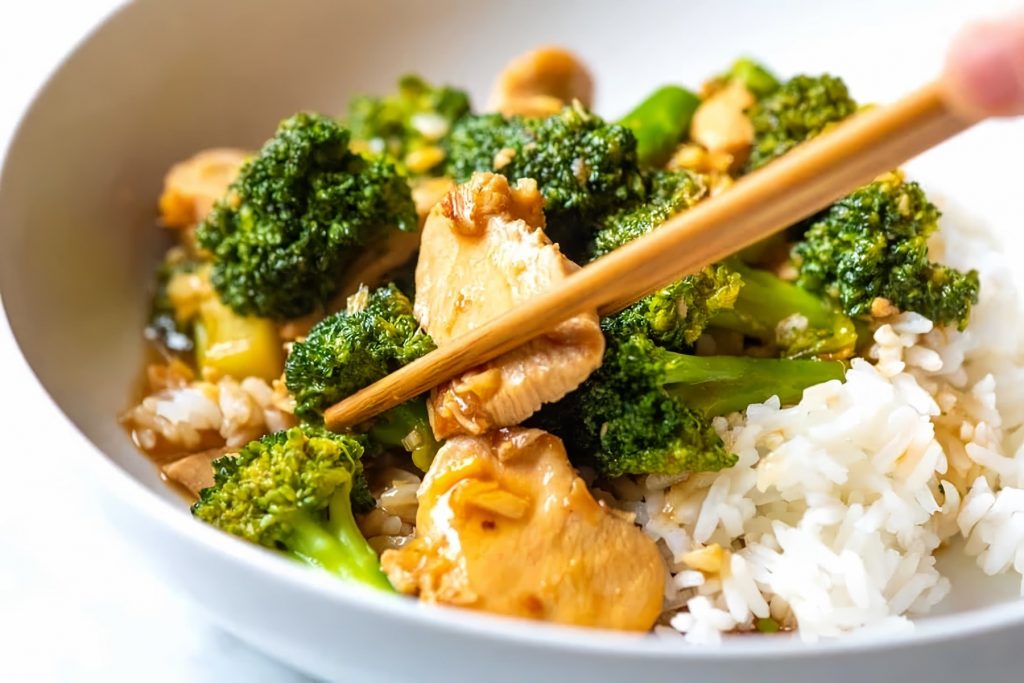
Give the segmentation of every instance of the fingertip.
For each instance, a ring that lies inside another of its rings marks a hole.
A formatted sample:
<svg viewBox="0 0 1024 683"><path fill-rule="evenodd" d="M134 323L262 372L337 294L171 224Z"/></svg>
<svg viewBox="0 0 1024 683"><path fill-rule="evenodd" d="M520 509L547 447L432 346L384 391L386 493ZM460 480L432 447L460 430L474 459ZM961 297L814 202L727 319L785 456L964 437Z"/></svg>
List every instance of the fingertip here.
<svg viewBox="0 0 1024 683"><path fill-rule="evenodd" d="M943 81L951 105L967 116L974 118L989 116L1011 115L1024 113L1024 15L1011 19L974 25L966 28L955 38L948 53Z"/></svg>

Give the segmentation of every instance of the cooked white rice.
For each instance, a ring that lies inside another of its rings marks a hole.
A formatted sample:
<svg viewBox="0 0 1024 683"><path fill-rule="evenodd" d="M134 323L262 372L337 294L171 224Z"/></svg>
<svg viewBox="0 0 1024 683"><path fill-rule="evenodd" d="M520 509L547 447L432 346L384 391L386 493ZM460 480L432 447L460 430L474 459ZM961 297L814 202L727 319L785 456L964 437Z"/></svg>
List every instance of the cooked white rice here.
<svg viewBox="0 0 1024 683"><path fill-rule="evenodd" d="M368 474L371 489L376 501L376 508L358 519L360 528L372 548L380 554L387 549L397 549L409 542L414 535L418 503L417 494L421 481L421 477L405 469L386 465L382 467L374 467Z"/></svg>
<svg viewBox="0 0 1024 683"><path fill-rule="evenodd" d="M659 634L683 633L690 642L717 642L725 632L755 629L766 618L810 641L870 626L907 625L907 617L929 611L950 591L950 581L937 570L935 552L959 534L985 574L1024 570L1024 335L1017 315L1021 308L1008 264L980 235L944 234L946 261L960 268L979 269L982 294L967 331L936 329L922 315L902 314L877 326L868 360L855 360L844 383L834 381L808 389L799 405L781 409L776 399L748 407L744 414L716 420L716 429L740 458L735 466L719 473L696 474L671 481L651 476L637 494L618 491L647 533L658 542L672 574L665 588L666 609Z"/></svg>
<svg viewBox="0 0 1024 683"><path fill-rule="evenodd" d="M183 454L209 447L204 437L217 436L229 448L239 447L267 433L287 428L294 424L293 402L278 381L271 385L261 378L249 377L239 382L228 376L215 381L182 381L160 388L123 415L122 420L132 431L133 437L140 447L149 452L159 448L171 448Z"/></svg>

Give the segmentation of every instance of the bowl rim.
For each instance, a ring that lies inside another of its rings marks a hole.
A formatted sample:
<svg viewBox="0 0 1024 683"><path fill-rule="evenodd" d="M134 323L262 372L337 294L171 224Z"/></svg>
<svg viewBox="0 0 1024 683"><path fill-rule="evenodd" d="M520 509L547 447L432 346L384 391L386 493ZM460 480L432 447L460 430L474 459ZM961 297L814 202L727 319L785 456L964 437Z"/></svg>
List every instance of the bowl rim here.
<svg viewBox="0 0 1024 683"><path fill-rule="evenodd" d="M55 413L78 434L89 453L88 468L105 489L176 537L178 542L200 546L207 552L219 554L226 562L266 576L268 580L286 583L291 589L329 599L333 603L377 613L380 617L404 621L417 628L439 629L459 638L505 642L523 647L572 654L624 657L640 660L665 659L681 660L797 659L835 653L867 652L912 647L1024 625L1024 600L1012 600L912 622L913 628L870 628L839 637L806 642L797 637L727 636L721 645L688 644L679 639L546 623L449 607L424 604L406 596L386 594L366 587L342 582L198 522L125 471L90 440L61 407L25 355L17 326L2 304L4 283L0 276L0 304L21 357ZM132 11L134 3L119 3L104 14L69 48L37 87L10 134L0 165L0 204L4 199L4 179L10 176L11 153L46 92L82 47L102 36L114 19Z"/></svg>
<svg viewBox="0 0 1024 683"><path fill-rule="evenodd" d="M91 455L89 460L92 473L123 502L174 534L179 542L193 543L247 570L262 573L294 590L315 593L340 605L373 612L382 617L404 620L417 627L443 629L453 636L505 641L530 648L559 650L573 654L626 656L640 659L659 658L716 660L729 659L814 657L831 653L865 652L923 645L955 638L963 638L1024 624L1024 600L1015 600L913 622L913 628L869 628L839 637L806 642L797 637L759 637L754 635L726 638L721 645L687 644L680 639L538 622L469 610L426 604L406 596L383 593L360 585L345 583L197 521L135 479L103 453L62 410L36 376L51 405L84 441Z"/></svg>

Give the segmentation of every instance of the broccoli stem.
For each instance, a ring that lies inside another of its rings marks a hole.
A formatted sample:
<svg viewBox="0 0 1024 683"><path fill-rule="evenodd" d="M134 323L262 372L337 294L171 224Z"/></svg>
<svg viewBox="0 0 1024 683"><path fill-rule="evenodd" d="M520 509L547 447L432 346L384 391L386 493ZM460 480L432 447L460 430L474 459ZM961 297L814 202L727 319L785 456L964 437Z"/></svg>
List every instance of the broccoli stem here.
<svg viewBox="0 0 1024 683"><path fill-rule="evenodd" d="M350 567L351 559L345 546L317 520L307 513L296 513L292 523L292 531L287 543L290 552L301 560L347 578L354 578Z"/></svg>
<svg viewBox="0 0 1024 683"><path fill-rule="evenodd" d="M712 326L730 330L758 339L767 344L777 345L782 355L791 358L819 357L824 358L845 358L850 356L856 347L858 335L855 325L850 318L832 307L828 302L792 283L787 282L767 271L748 267L735 259L730 259L728 267L742 276L743 283L733 308L719 312L711 321Z"/></svg>
<svg viewBox="0 0 1024 683"><path fill-rule="evenodd" d="M378 417L369 431L371 438L382 445L389 447L402 447L410 453L414 464L424 472L428 469L439 447L439 443L434 437L429 422L425 400L416 399L395 407Z"/></svg>
<svg viewBox="0 0 1024 683"><path fill-rule="evenodd" d="M724 74L724 78L741 83L749 92L759 99L770 94L779 88L780 84L777 78L762 65L749 58L740 58L732 66L728 72Z"/></svg>
<svg viewBox="0 0 1024 683"><path fill-rule="evenodd" d="M665 362L665 390L688 406L709 416L722 415L741 410L752 404L762 402L776 395L783 404L798 403L806 387L833 380L840 380L844 377L845 365L837 361L799 360L724 356L693 356L664 351L667 356Z"/></svg>
<svg viewBox="0 0 1024 683"><path fill-rule="evenodd" d="M377 554L368 544L357 525L352 509L350 495L351 484L339 488L333 497L328 508L329 517L328 528L344 550L348 559L347 568L351 573L346 576L387 591L393 591L391 584L381 569Z"/></svg>
<svg viewBox="0 0 1024 683"><path fill-rule="evenodd" d="M686 137L694 113L700 103L700 99L693 93L676 85L667 85L657 89L620 120L620 124L630 129L636 138L638 159L641 164L659 165L665 162L675 146Z"/></svg>
<svg viewBox="0 0 1024 683"><path fill-rule="evenodd" d="M361 582L385 591L394 590L379 567L379 562L376 554L363 538L356 525L349 500L349 485L335 494L330 506L331 520L328 527L305 512L296 513L291 522L291 533L288 539L288 548L291 554L304 562L324 569L342 578Z"/></svg>

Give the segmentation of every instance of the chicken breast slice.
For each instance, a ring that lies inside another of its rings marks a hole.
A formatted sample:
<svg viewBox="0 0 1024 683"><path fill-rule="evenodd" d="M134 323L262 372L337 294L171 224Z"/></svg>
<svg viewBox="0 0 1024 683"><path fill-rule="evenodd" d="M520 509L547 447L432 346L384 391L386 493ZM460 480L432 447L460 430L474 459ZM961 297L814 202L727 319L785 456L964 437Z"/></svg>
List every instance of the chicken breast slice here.
<svg viewBox="0 0 1024 683"><path fill-rule="evenodd" d="M395 588L428 602L456 605L490 612L573 625L640 631L650 629L661 611L666 569L654 542L628 520L595 501L570 464L560 439L536 429L508 428L481 437L457 436L442 446L420 488L416 538L401 549L384 551L381 564Z"/></svg>
<svg viewBox="0 0 1024 683"><path fill-rule="evenodd" d="M514 187L501 175L480 173L447 194L432 210L424 225L416 274L415 314L420 323L440 347L537 295L557 287L577 268L543 232L544 220L541 197L533 180L520 180ZM544 403L556 401L577 387L601 362L605 344L596 312L588 312L569 319L549 333L445 383L433 391L429 402L431 422L436 438L444 439L456 434L481 434L493 428L520 424Z"/></svg>
<svg viewBox="0 0 1024 683"><path fill-rule="evenodd" d="M193 156L172 166L165 177L163 192L159 200L160 221L167 227L178 228L188 228L203 220L216 202L224 196L230 184L235 180L242 165L251 153L242 150L227 148L215 148L200 152Z"/></svg>

